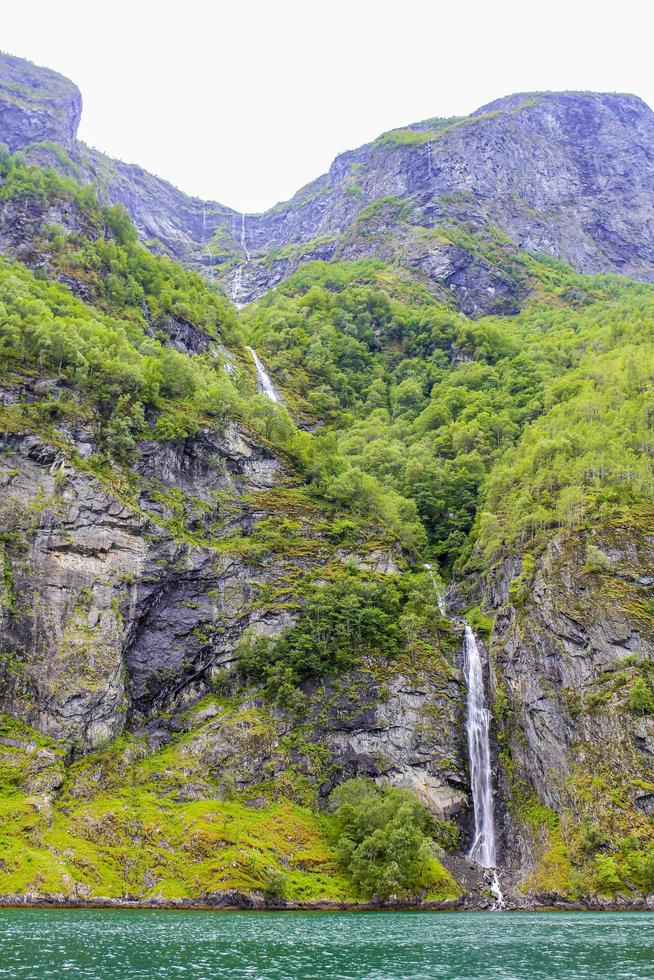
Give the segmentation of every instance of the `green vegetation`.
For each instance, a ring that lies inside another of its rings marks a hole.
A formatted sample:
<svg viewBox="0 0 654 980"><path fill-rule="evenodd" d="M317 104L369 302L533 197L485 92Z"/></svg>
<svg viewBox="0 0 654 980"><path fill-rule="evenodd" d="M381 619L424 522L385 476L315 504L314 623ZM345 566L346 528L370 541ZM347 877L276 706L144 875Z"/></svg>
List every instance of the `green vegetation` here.
<svg viewBox="0 0 654 980"><path fill-rule="evenodd" d="M331 802L334 809L334 831L339 862L344 872L351 881L357 894L363 898L387 900L392 897L403 899L423 898L441 901L456 898L459 891L450 874L444 869L437 856L442 850L442 841L451 848L456 847L458 841L456 829L435 820L430 811L409 792L375 785L371 780L355 779L342 784L332 793Z"/></svg>
<svg viewBox="0 0 654 980"><path fill-rule="evenodd" d="M383 133L375 140L374 145L381 147L412 146L419 145L431 141L447 132L455 126L467 121L458 117L446 117L442 118L434 117L421 124L424 128L400 128Z"/></svg>
<svg viewBox="0 0 654 980"><path fill-rule="evenodd" d="M260 891L272 898L306 901L322 899L347 900L354 897L344 877L338 873L336 852L328 839L328 819L284 799L253 807L246 800L216 799L224 790L217 778L202 781L189 750L188 736L152 756L138 739L122 738L101 753L95 753L64 771L62 753L56 744L4 717L0 721L0 770L3 776L0 797L0 893L38 892L81 898L97 896L120 898L128 895L166 899L193 898L223 890ZM43 808L40 794L64 781L53 807ZM196 799L185 799L184 786L195 777ZM103 770L102 785L97 785L98 766Z"/></svg>
<svg viewBox="0 0 654 980"><path fill-rule="evenodd" d="M335 482L358 486L369 476L415 506L433 555L450 567L479 569L506 551L537 543L549 529L573 526L592 516L604 519L638 503L654 499L651 459L653 417L650 412L654 322L654 288L610 276L582 277L555 262L523 255L513 259L532 286L534 296L523 312L513 317L486 317L472 323L378 262L310 263L244 315L245 326L302 410L329 422L321 443L336 445L341 462Z"/></svg>
<svg viewBox="0 0 654 980"><path fill-rule="evenodd" d="M263 398L247 398L222 368L222 362L203 357L189 357L149 336L140 323L103 314L72 296L68 288L39 279L22 266L0 260L0 353L5 371L30 372L37 369L65 380L65 394L53 403L45 401L39 406L43 419L85 412L92 406L100 410L96 419L103 444L111 457L122 458L134 447L135 439L147 434L157 438L180 438L229 414L241 416L269 438L292 446L293 432L283 413L272 411ZM158 420L151 431L145 426L144 409L155 408Z"/></svg>
<svg viewBox="0 0 654 980"><path fill-rule="evenodd" d="M211 290L199 275L188 271L166 257L153 255L139 240L127 214L120 206L101 207L93 185L82 185L70 178L65 178L52 169L27 164L22 154L11 155L0 146L0 200L10 200L24 207L41 227L35 234L32 247L46 258L55 273L77 283L78 290L104 310L164 332L167 316L175 317L208 336L232 343L240 338L236 316L230 304L221 296ZM73 209L81 230L73 232L49 221L48 209L54 205L67 205Z"/></svg>
<svg viewBox="0 0 654 980"><path fill-rule="evenodd" d="M404 655L419 657L424 651L434 658L440 620L433 585L427 576L409 573L382 576L364 572L346 566L344 570L331 572L329 581L296 583L295 600L299 600L297 625L277 638L262 637L246 639L240 647L237 664L246 680L263 685L268 694L289 706L297 702L296 688L306 679L317 679L352 670L393 663Z"/></svg>
<svg viewBox="0 0 654 980"><path fill-rule="evenodd" d="M401 636L398 621L400 597L393 583L354 574L325 585L309 587L299 624L280 638L273 640L261 637L240 651L239 666L246 678L275 690L296 684L305 679L347 670L360 663L362 658L381 655L387 658L395 657L401 649Z"/></svg>

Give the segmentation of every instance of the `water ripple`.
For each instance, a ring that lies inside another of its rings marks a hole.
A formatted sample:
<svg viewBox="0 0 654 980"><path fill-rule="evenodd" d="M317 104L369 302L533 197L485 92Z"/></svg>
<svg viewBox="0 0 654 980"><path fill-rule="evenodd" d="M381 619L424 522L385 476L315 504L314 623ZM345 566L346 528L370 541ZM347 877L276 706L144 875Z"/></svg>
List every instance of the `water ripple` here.
<svg viewBox="0 0 654 980"><path fill-rule="evenodd" d="M268 980L468 980L654 980L654 919L647 913L315 913L163 912L149 911L0 909L0 980L36 980L65 977L71 980L153 980L161 978Z"/></svg>

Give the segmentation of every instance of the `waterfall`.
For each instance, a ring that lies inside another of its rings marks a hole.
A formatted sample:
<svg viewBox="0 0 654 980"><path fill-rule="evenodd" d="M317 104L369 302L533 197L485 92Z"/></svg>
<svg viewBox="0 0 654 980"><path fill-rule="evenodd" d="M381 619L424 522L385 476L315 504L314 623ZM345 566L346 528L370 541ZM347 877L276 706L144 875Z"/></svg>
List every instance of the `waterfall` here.
<svg viewBox="0 0 654 980"><path fill-rule="evenodd" d="M250 253L248 250L246 242L245 221L245 213L241 213L241 246L244 252L246 258L246 262L250 262Z"/></svg>
<svg viewBox="0 0 654 980"><path fill-rule="evenodd" d="M257 376L257 387L264 395L272 401L277 403L281 401L280 397L275 390L271 380L257 354L255 350L248 346L246 348L252 356L256 368Z"/></svg>
<svg viewBox="0 0 654 980"><path fill-rule="evenodd" d="M152 325L151 312L147 302L144 298L141 302L141 307L143 311L145 317L146 323L146 331L149 336L154 337L155 335Z"/></svg>
<svg viewBox="0 0 654 980"><path fill-rule="evenodd" d="M242 305L238 302L242 287L242 266L239 265L236 269L234 275L231 287L231 293L232 299L237 306Z"/></svg>
<svg viewBox="0 0 654 980"><path fill-rule="evenodd" d="M245 213L241 213L240 232L240 244L245 257L245 263L238 266L235 271L231 287L231 295L234 302L239 308L243 306L239 301L241 297L243 286L242 278L243 268L250 261L251 256L247 246L245 220Z"/></svg>
<svg viewBox="0 0 654 980"><path fill-rule="evenodd" d="M206 216L206 210L204 202L202 202L202 230L201 237L203 250L207 260L209 276L210 281L213 283L214 279L213 268L213 260L208 242L205 242Z"/></svg>
<svg viewBox="0 0 654 980"><path fill-rule="evenodd" d="M466 725L474 816L474 841L467 856L489 872L490 879L490 889L494 899L493 909L504 908L504 899L497 870L491 761L489 731L491 714L486 704L482 659L474 632L470 626L464 622L464 634L465 670L467 690L467 710ZM438 608L442 615L447 615L446 602L430 564L425 564L435 589Z"/></svg>
<svg viewBox="0 0 654 980"><path fill-rule="evenodd" d="M468 856L481 866L491 871L491 891L495 898L495 908L502 908L503 897L496 869L496 853L489 729L491 714L486 704L482 660L475 635L471 627L465 622L464 628L465 668L467 687L467 716L466 723L475 826L473 843Z"/></svg>
<svg viewBox="0 0 654 980"><path fill-rule="evenodd" d="M436 596L436 603L440 613L446 617L447 613L445 598L441 590L441 588L435 577L431 564L425 563L423 566L427 571L432 582Z"/></svg>
<svg viewBox="0 0 654 980"><path fill-rule="evenodd" d="M475 837L469 855L485 868L495 868L496 860L489 736L490 713L486 705L482 661L475 636L470 626L465 623L465 668L467 683L467 732L475 822Z"/></svg>

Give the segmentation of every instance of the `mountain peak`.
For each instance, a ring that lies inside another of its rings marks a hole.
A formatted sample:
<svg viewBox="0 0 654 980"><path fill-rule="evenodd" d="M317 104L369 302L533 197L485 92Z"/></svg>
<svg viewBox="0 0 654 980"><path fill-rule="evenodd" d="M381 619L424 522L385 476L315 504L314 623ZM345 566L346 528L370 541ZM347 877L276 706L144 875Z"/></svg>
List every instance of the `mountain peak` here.
<svg viewBox="0 0 654 980"><path fill-rule="evenodd" d="M637 96L629 93L599 92L588 90L562 90L560 91L538 91L513 93L499 98L480 107L470 114L473 117L492 113L511 112L537 107L556 107L567 108L600 105L611 108L626 107L650 113L651 111L645 102Z"/></svg>
<svg viewBox="0 0 654 980"><path fill-rule="evenodd" d="M79 89L68 79L53 70L37 66L26 60L0 52L0 141L4 142L12 152L24 149L32 143L55 142L69 148L74 144L82 110L82 98Z"/></svg>

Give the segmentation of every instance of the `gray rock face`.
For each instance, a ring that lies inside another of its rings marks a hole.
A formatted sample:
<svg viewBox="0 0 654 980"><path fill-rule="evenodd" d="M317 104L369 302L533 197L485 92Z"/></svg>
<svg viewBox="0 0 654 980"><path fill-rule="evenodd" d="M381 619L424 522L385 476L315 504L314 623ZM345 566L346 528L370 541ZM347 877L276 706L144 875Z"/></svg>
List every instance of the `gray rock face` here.
<svg viewBox="0 0 654 980"><path fill-rule="evenodd" d="M618 787L624 792L623 808L630 806L648 814L652 803L642 785L649 785L654 761L654 720L630 710L629 691L642 670L648 671L654 661L654 628L648 611L654 595L651 573L654 556L652 528L631 522L554 538L538 564L532 581L525 584L529 595L522 604L507 603L509 577L500 572L490 595L499 608L493 642L494 690L502 688L508 700L501 723L512 760L512 773L500 773L500 795L509 806L504 830L508 861L523 866L529 861L529 842L523 841L521 829L512 824L510 798L516 782L532 791L557 813L584 806L577 797L579 781L586 775L604 773L609 790L596 790L595 809L599 812L601 793ZM606 555L607 567L600 571L590 569L585 556L588 543Z"/></svg>
<svg viewBox="0 0 654 980"><path fill-rule="evenodd" d="M405 674L399 670L384 688L369 675L355 673L324 685L306 685L307 709L301 721L305 744L288 738L295 729L290 717L276 708L267 710L259 699L248 700L238 709L189 710L186 717L193 735L185 744L185 753L206 772L217 774L231 781L240 789L249 789L267 779L282 780L290 765L317 784L325 798L337 784L348 778L364 776L413 791L442 819L467 819L469 806L468 787L465 769L465 748L461 734L461 680L456 671L445 684L428 671Z"/></svg>
<svg viewBox="0 0 654 980"><path fill-rule="evenodd" d="M5 143L12 152L25 149L32 144L49 141L59 144L68 149L74 147L82 109L82 100L80 92L72 82L53 71L38 67L21 59L2 54L0 64L0 142Z"/></svg>
<svg viewBox="0 0 654 980"><path fill-rule="evenodd" d="M242 631L258 622L261 613L251 607L264 582L275 578L275 561L263 570L208 546L190 545L165 529L169 514L166 491L194 487L189 519L199 537L204 529L222 522L224 533L247 532L258 512L242 499L281 478L280 463L232 424L221 435L211 432L177 444L144 444L139 461L144 490L137 506L125 504L104 490L97 480L70 467L64 454L31 435L2 435L0 534L4 572L0 620L4 648L0 662L0 708L46 733L84 749L103 744L122 730L128 716L140 717L181 698L196 696L212 667L230 660ZM267 613L271 633L287 625L287 617Z"/></svg>
<svg viewBox="0 0 654 980"><path fill-rule="evenodd" d="M462 686L460 677L454 674L449 682L438 681L432 676L410 677L399 674L390 681L381 700L378 686L366 691L355 690L349 697L344 692L333 706L322 740L330 749L335 763L341 770L339 778L365 775L391 785L413 790L442 820L458 816L469 806L466 772L466 750L461 736Z"/></svg>

